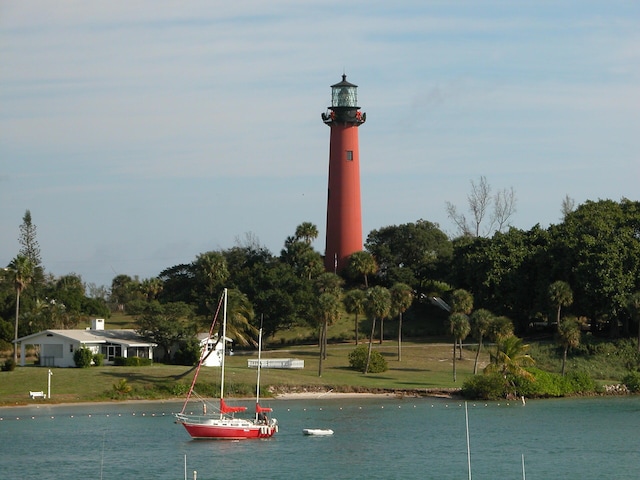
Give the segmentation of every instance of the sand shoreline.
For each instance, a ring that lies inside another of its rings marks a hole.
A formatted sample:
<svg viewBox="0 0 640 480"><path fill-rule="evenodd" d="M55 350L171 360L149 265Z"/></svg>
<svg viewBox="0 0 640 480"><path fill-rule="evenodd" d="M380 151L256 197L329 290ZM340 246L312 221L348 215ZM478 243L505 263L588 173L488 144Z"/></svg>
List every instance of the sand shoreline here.
<svg viewBox="0 0 640 480"><path fill-rule="evenodd" d="M302 391L292 391L272 392L274 397L263 397L262 401L277 400L329 400L351 398L409 398L426 397L453 398L458 392L441 389L430 391L401 391L349 392L336 392L332 390ZM67 401L58 402L38 401L30 401L13 405L0 405L0 409L26 407L34 407L70 406L79 405L83 406L96 405L117 405L179 403L184 402L184 398L178 398L152 399L107 400L79 402ZM228 397L236 401L252 400L248 397Z"/></svg>

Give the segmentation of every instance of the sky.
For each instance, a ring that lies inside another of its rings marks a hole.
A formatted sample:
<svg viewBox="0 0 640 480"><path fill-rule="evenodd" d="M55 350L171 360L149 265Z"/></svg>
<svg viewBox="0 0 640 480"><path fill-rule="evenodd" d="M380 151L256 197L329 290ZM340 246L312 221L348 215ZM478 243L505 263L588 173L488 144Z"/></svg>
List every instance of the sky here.
<svg viewBox="0 0 640 480"><path fill-rule="evenodd" d="M26 210L31 212L45 270L56 276L78 273L87 284L109 286L117 274L149 278L174 265L191 262L201 253L256 241L277 255L300 223L314 222L320 234L313 247L324 254L329 138L330 130L320 118L330 104L330 85L339 82L343 73L358 87L358 102L368 119L359 129L364 240L371 230L427 219L452 237L458 232L446 212L446 201L465 211L472 182L484 176L494 191L514 188L518 208L510 223L521 230L560 223L562 202L568 195L578 205L587 200L637 198L640 169L640 1L553 1L305 0L239 0L229 3L206 0L18 1L0 0L0 265L7 265L19 252L19 228Z"/></svg>

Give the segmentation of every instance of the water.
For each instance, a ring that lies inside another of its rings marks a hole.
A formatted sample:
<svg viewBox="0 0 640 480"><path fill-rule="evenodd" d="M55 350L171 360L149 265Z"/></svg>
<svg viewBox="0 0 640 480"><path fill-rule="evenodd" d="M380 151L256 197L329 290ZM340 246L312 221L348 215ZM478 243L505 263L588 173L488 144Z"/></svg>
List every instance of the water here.
<svg viewBox="0 0 640 480"><path fill-rule="evenodd" d="M180 411L180 403L152 403L23 407L0 409L0 479L176 479L184 479L184 458L186 454L189 480L193 478L193 470L197 470L199 480L256 478L261 479L468 479L464 403L439 399L361 398L355 399L276 400L264 402L273 408L281 430L273 439L242 441L193 441L180 425L173 423L172 412ZM559 478L568 479L637 479L640 471L640 397L527 401L526 407L518 402L468 402L472 479L521 479L524 454L527 480ZM336 433L330 437L310 437L302 435L302 428L332 428Z"/></svg>

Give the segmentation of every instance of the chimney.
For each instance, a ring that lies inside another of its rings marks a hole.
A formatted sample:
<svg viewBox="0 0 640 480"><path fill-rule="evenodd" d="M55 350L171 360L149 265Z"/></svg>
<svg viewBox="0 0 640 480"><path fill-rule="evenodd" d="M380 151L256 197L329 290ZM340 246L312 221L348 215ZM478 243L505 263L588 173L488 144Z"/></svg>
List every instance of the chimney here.
<svg viewBox="0 0 640 480"><path fill-rule="evenodd" d="M104 330L104 319L102 318L96 318L92 319L92 325L91 329L94 330Z"/></svg>

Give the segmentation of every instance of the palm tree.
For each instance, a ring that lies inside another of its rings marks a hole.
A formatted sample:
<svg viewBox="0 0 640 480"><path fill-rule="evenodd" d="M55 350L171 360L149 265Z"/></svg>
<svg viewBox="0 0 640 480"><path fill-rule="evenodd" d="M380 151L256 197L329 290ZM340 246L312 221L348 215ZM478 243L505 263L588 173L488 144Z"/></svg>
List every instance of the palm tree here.
<svg viewBox="0 0 640 480"><path fill-rule="evenodd" d="M324 272L318 276L314 283L316 289L319 294L326 293L330 293L334 295L338 298L341 298L342 294L342 286L344 283L343 279L338 275L331 272Z"/></svg>
<svg viewBox="0 0 640 480"><path fill-rule="evenodd" d="M372 254L365 251L357 251L350 255L347 267L347 271L349 275L355 278L363 275L365 288L369 288L368 281L368 276L375 274L378 270L378 266Z"/></svg>
<svg viewBox="0 0 640 480"><path fill-rule="evenodd" d="M391 311L398 316L399 323L398 326L398 361L401 361L401 350L402 328L402 318L403 314L411 305L413 301L413 291L409 285L402 283L396 283L390 288L391 300Z"/></svg>
<svg viewBox="0 0 640 480"><path fill-rule="evenodd" d="M462 343L463 339L469 334L470 330L469 318L466 314L459 312L455 312L450 315L448 320L449 324L449 329L454 339L453 344L453 380L455 383L457 379L456 364L456 346L458 342Z"/></svg>
<svg viewBox="0 0 640 480"><path fill-rule="evenodd" d="M163 288L163 282L157 277L152 277L154 278L149 278L142 281L139 286L142 293L145 297L147 301L151 301L157 299L158 295L159 295Z"/></svg>
<svg viewBox="0 0 640 480"><path fill-rule="evenodd" d="M252 323L255 316L252 303L246 295L237 289L228 289L227 320L227 336L234 339L234 342L242 346L250 346L258 347L257 339L259 334L259 329ZM219 339L222 336L220 331Z"/></svg>
<svg viewBox="0 0 640 480"><path fill-rule="evenodd" d="M358 315L365 313L364 307L366 300L366 294L363 290L357 289L353 289L346 293L343 299L344 306L347 313L355 315L354 325L355 341L357 347L359 340L359 322Z"/></svg>
<svg viewBox="0 0 640 480"><path fill-rule="evenodd" d="M17 346L20 306L20 296L32 279L33 275L33 266L30 260L25 255L17 255L11 262L8 267L9 270L13 278L16 295L15 323L14 336L14 363L17 364Z"/></svg>
<svg viewBox="0 0 640 480"><path fill-rule="evenodd" d="M473 305L474 301L472 294L466 290L462 289L458 289L453 291L451 297L451 313L461 313L467 316L470 314L473 309ZM459 349L460 359L462 359L462 340L460 340Z"/></svg>
<svg viewBox="0 0 640 480"><path fill-rule="evenodd" d="M488 338L492 341L498 343L504 339L513 335L514 331L514 326L512 321L508 317L502 316L494 317L491 319L488 331Z"/></svg>
<svg viewBox="0 0 640 480"><path fill-rule="evenodd" d="M483 309L479 309L474 311L470 318L472 334L478 339L478 348L476 354L473 373L477 375L478 360L483 344L483 339L488 333L494 316L489 310Z"/></svg>
<svg viewBox="0 0 640 480"><path fill-rule="evenodd" d="M198 255L194 263L194 268L196 279L199 288L203 295L202 302L209 310L212 309L212 301L229 277L229 271L227 266L226 259L220 252L210 251Z"/></svg>
<svg viewBox="0 0 640 480"><path fill-rule="evenodd" d="M320 327L319 344L320 348L319 367L319 375L321 378L322 374L323 360L326 359L327 353L327 338L328 326L336 321L340 315L340 311L339 307L340 301L338 296L332 293L324 292L318 298L317 310L318 312L318 318L320 321Z"/></svg>
<svg viewBox="0 0 640 480"><path fill-rule="evenodd" d="M301 240L309 246L318 236L318 228L313 223L309 222L304 222L297 227L295 233L295 240Z"/></svg>
<svg viewBox="0 0 640 480"><path fill-rule="evenodd" d="M365 304L365 311L372 324L367 359L364 371L365 375L367 372L369 367L376 322L377 317L381 319L388 316L391 308L391 296L387 288L380 286L375 286L368 290L367 291L367 300Z"/></svg>
<svg viewBox="0 0 640 480"><path fill-rule="evenodd" d="M562 281L556 281L549 286L549 298L553 306L557 308L557 328L560 329L561 313L561 308L569 306L573 303L573 293L569 283Z"/></svg>
<svg viewBox="0 0 640 480"><path fill-rule="evenodd" d="M510 383L511 387L515 388L514 383L508 379L508 375L523 377L532 380L534 376L523 367L535 364L533 359L528 353L529 345L523 343L523 340L513 335L511 335L502 339L496 344L496 353L491 355L491 362L484 370L485 373L500 373L507 382Z"/></svg>
<svg viewBox="0 0 640 480"><path fill-rule="evenodd" d="M580 344L581 332L580 324L577 319L574 318L570 319L566 319L558 327L558 336L559 342L563 348L563 356L561 374L565 377L565 369L568 349L577 347Z"/></svg>

